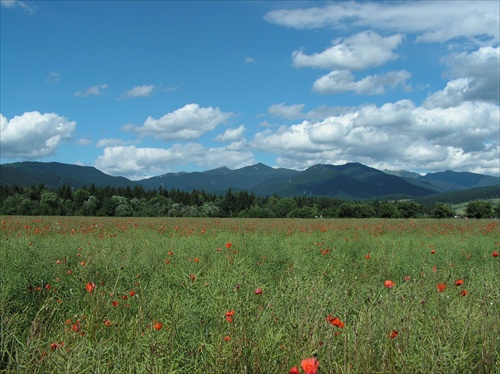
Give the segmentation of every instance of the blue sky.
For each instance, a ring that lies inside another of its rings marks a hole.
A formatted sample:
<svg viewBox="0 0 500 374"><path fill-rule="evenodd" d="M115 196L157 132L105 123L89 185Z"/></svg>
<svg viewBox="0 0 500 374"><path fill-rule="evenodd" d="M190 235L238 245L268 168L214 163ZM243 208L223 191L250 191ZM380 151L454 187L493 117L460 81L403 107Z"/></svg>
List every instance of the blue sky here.
<svg viewBox="0 0 500 374"><path fill-rule="evenodd" d="M496 175L500 174L500 94L499 3L495 1L328 2L192 1L40 1L0 0L1 24L0 91L1 163L32 160L94 166L105 173L136 179L178 171L202 171L224 166L234 169L261 162L273 167L303 169L316 164L342 164L356 161L379 169L408 170L423 173L450 169Z"/></svg>

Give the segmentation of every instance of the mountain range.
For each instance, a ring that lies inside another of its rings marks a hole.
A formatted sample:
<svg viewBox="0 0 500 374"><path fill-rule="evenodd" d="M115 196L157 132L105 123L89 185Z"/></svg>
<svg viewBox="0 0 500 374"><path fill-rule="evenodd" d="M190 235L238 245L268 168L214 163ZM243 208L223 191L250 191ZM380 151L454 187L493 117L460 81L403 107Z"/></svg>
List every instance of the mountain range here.
<svg viewBox="0 0 500 374"><path fill-rule="evenodd" d="M276 195L281 197L302 196L321 196L345 199L374 199L419 198L435 195L443 192L456 191L492 186L500 192L500 178L487 175L465 172L444 171L422 175L406 171L383 171L358 163L349 163L342 165L317 164L302 171L280 168L273 168L260 163L234 170L223 167L202 172L185 172L169 173L141 180L133 181L123 177L110 176L93 167L73 165L51 162L19 162L0 165L0 184L23 186L37 185L43 183L46 187L55 189L67 184L75 188L93 185L97 187L109 186L114 187L140 186L146 189L177 189L190 192L196 190L223 195L230 187L233 192L243 190L250 191L259 196L267 196Z"/></svg>

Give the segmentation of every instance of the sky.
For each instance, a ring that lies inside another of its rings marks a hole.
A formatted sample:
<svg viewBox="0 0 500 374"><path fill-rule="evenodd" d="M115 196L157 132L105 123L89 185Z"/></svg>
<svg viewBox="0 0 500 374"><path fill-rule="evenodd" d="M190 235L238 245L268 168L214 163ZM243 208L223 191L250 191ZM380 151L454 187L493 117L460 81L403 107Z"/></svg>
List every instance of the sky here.
<svg viewBox="0 0 500 374"><path fill-rule="evenodd" d="M302 170L316 164L340 164L359 162L378 169L403 170L423 173L453 170L500 176L500 34L498 1L353 1L347 2L281 1L40 1L0 0L1 23L0 92L0 162L41 161L93 166L107 174L136 180L170 172L211 170L225 165L232 170L262 162L270 167Z"/></svg>

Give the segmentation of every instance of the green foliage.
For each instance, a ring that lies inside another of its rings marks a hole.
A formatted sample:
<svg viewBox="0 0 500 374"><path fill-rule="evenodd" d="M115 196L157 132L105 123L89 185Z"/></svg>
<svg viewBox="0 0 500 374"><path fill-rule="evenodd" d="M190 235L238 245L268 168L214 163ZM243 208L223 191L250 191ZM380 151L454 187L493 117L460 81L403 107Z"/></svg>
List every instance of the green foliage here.
<svg viewBox="0 0 500 374"><path fill-rule="evenodd" d="M54 217L21 218L1 217L0 276L0 371L40 373L62 372L81 373L91 372L242 373L286 373L302 359L317 354L321 372L494 373L500 359L498 347L500 343L498 286L500 279L498 258L490 254L498 248L499 225L496 221L437 220L283 220ZM328 320L329 315L340 319L344 327L333 326ZM393 280L396 287L385 289L383 281ZM438 292L437 284L448 284L444 292ZM234 311L230 323L226 318L227 311Z"/></svg>
<svg viewBox="0 0 500 374"><path fill-rule="evenodd" d="M493 214L493 207L490 201L482 201L478 200L476 201L470 202L467 206L465 210L467 217L479 219L482 218L491 218Z"/></svg>
<svg viewBox="0 0 500 374"><path fill-rule="evenodd" d="M437 219L450 218L455 216L455 213L453 209L448 204L442 203L436 203L433 209L432 213L432 217Z"/></svg>

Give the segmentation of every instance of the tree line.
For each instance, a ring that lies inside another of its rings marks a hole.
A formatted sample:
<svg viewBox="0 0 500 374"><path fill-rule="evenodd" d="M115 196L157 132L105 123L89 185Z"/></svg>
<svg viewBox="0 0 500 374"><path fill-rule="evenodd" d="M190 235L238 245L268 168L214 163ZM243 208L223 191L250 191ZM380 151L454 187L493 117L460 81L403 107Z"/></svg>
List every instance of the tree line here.
<svg viewBox="0 0 500 374"><path fill-rule="evenodd" d="M76 188L66 185L56 189L50 189L41 184L28 187L0 185L0 215L53 215L139 217L230 217L253 218L313 218L317 217L330 218L449 218L457 215L450 205L438 202L431 205L421 204L412 200L384 201L354 201L323 197L285 197L271 196L267 197L255 196L252 192L244 191L233 192L230 187L224 195L213 194L198 190L188 192L177 189L168 190L163 188L148 190L140 186L128 187L95 186ZM495 207L490 201L474 201L467 204L466 215L471 218L487 218L495 216L500 217L500 202Z"/></svg>

